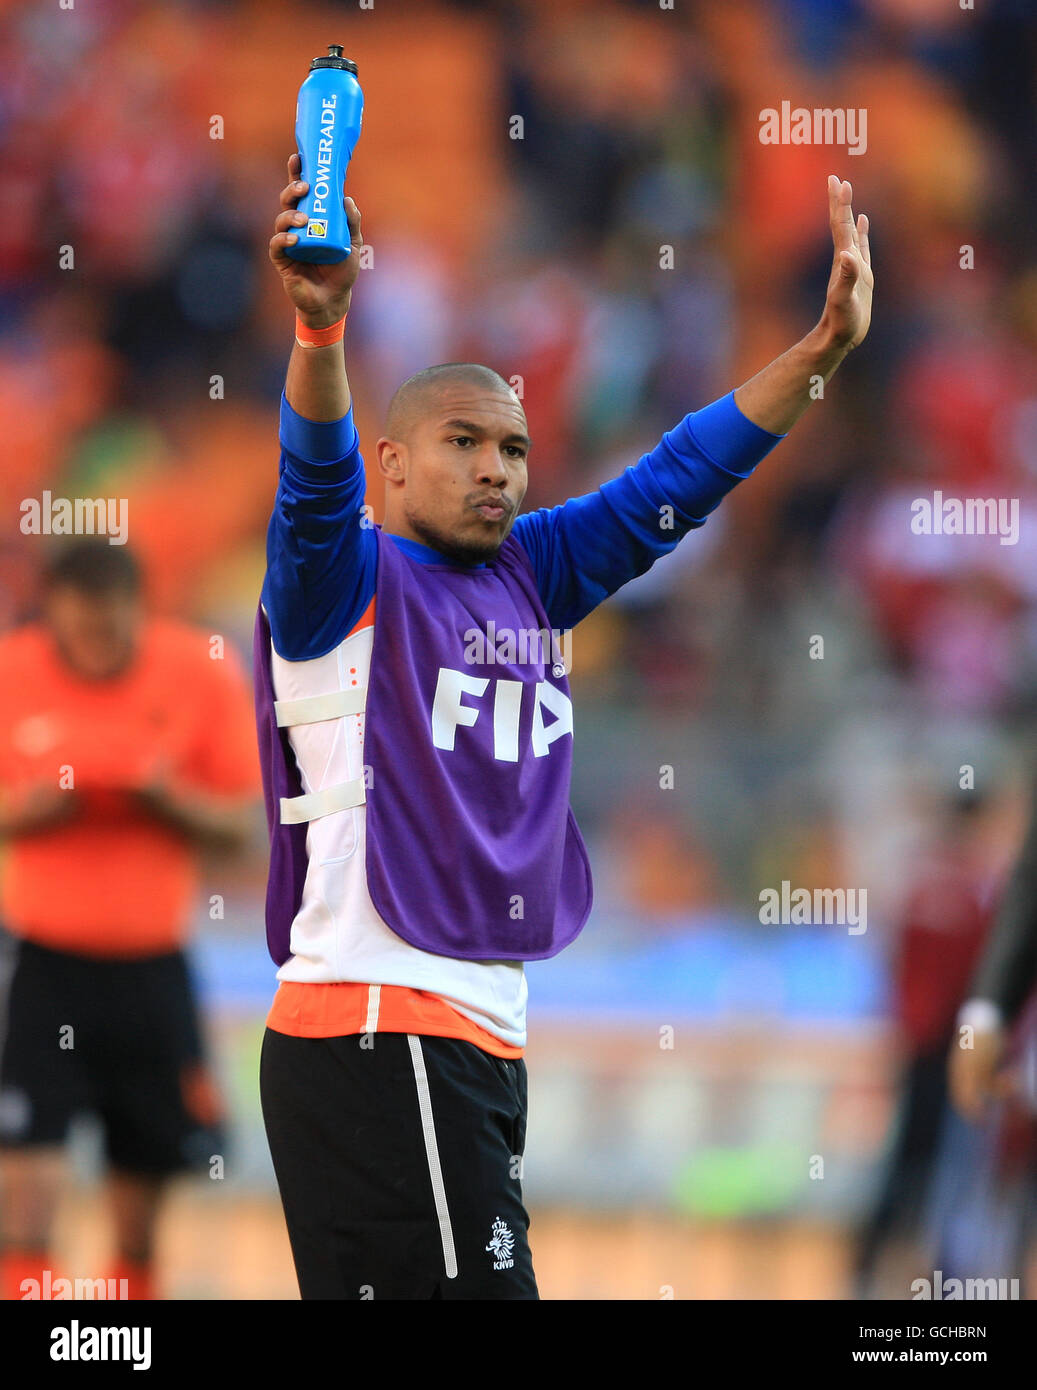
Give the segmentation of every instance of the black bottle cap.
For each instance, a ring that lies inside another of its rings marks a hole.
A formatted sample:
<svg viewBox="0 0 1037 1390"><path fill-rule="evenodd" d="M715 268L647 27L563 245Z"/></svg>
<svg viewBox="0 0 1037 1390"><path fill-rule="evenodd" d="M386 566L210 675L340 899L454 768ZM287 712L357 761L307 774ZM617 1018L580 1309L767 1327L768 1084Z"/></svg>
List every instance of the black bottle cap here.
<svg viewBox="0 0 1037 1390"><path fill-rule="evenodd" d="M349 71L352 75L357 75L358 69L356 63L351 60L342 57L342 45L332 44L329 48L328 56L318 57L311 62L310 71L329 68Z"/></svg>

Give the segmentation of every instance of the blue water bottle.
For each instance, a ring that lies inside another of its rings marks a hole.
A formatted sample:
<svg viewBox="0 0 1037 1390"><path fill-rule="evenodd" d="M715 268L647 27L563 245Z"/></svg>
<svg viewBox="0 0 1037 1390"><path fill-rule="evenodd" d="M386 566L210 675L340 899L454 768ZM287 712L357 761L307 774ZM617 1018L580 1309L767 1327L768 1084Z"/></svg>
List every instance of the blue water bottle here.
<svg viewBox="0 0 1037 1390"><path fill-rule="evenodd" d="M357 79L357 65L343 56L341 45L329 45L328 56L315 58L298 94L295 133L301 164L300 178L311 185L297 208L308 216L306 225L295 227L299 241L284 248L286 256L301 262L326 264L340 262L350 254L351 239L342 198L344 176L361 130L364 97Z"/></svg>

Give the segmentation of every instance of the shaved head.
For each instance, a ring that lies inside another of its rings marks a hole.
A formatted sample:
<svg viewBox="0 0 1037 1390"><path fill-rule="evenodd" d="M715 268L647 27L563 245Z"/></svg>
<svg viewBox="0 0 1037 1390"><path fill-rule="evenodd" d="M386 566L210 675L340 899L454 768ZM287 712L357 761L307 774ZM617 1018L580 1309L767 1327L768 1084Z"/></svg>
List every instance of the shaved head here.
<svg viewBox="0 0 1037 1390"><path fill-rule="evenodd" d="M465 385L505 394L518 402L518 398L512 387L493 369L477 363L446 363L423 369L410 377L399 386L390 401L386 421L386 434L400 440L411 438L415 424L429 413L441 399L444 391L452 386Z"/></svg>
<svg viewBox="0 0 1037 1390"><path fill-rule="evenodd" d="M424 369L406 380L394 394L387 413L386 432L378 442L379 468L386 482L385 530L426 545L462 565L481 564L493 559L514 524L527 487L527 457L530 445L525 414L519 395L498 372L477 363L448 363Z"/></svg>

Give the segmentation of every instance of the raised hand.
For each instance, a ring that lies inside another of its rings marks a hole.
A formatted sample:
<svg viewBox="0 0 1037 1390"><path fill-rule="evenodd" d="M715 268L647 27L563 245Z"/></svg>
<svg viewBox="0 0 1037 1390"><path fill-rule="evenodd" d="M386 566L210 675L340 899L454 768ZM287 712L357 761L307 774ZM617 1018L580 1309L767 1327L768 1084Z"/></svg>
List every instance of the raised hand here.
<svg viewBox="0 0 1037 1390"><path fill-rule="evenodd" d="M314 264L295 261L286 254L285 248L299 239L294 229L305 224L307 216L297 210L299 200L307 192L308 184L300 180L301 162L297 152L288 160L289 184L280 192L281 211L274 222L275 234L269 242L269 256L282 278L285 290L303 320L312 328L326 327L338 321L348 310L352 289L360 270L359 253L363 245L360 212L352 198L343 197L351 238L351 254L338 264Z"/></svg>
<svg viewBox="0 0 1037 1390"><path fill-rule="evenodd" d="M862 342L870 327L874 278L872 273L869 240L869 218L862 213L855 220L852 209L852 186L834 175L828 178L829 215L834 247L834 257L821 324L831 336L834 345L849 350Z"/></svg>

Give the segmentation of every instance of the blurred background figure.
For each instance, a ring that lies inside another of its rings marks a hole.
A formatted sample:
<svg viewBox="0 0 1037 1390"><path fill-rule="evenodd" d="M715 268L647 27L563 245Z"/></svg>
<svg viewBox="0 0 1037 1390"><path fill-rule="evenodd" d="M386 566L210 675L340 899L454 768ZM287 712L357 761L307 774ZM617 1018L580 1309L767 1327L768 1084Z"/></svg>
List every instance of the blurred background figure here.
<svg viewBox="0 0 1037 1390"><path fill-rule="evenodd" d="M990 1102L1019 1093L1032 1078L1015 1072L1008 1063L1017 1059L1031 1016L1037 982L1037 778L1031 782L1030 818L1025 837L997 912L996 925L978 961L958 1023L960 1030L967 1030L969 1046L960 1045L957 1038L950 1052L949 1064L953 1099L963 1117L973 1122L982 1119Z"/></svg>
<svg viewBox="0 0 1037 1390"><path fill-rule="evenodd" d="M883 1296L881 1280L874 1286L880 1259L890 1245L900 1245L899 1277L888 1280L886 1297L902 1297L911 1280L904 1280L904 1269L913 1267L926 1229L926 1215L945 1122L948 1091L947 1055L961 1003L992 920L994 887L987 848L982 832L984 799L978 792L962 792L941 808L942 820L935 829L934 843L922 855L904 905L893 972L894 1016L901 1038L902 1067L891 1148L877 1200L862 1230L857 1257L857 1285L859 1297Z"/></svg>
<svg viewBox="0 0 1037 1390"><path fill-rule="evenodd" d="M164 1186L174 1172L223 1160L221 1101L209 1071L191 978L182 948L193 907L198 849L241 845L254 825L257 769L249 690L235 656L205 632L146 614L138 565L127 547L90 537L57 546L43 575L40 616L0 638L0 833L5 841L0 918L11 935L4 942L5 1015L0 1032L0 1270L4 1298L20 1299L61 1277L126 1279L126 1297L152 1298L155 1223ZM52 1233L71 1121L86 1111L102 1121L115 1252L109 1267L67 1270L52 1258Z"/></svg>
<svg viewBox="0 0 1037 1390"><path fill-rule="evenodd" d="M1033 740L1037 708L1037 278L1031 198L1037 151L1033 5L990 0L972 10L928 0L759 0L664 9L649 0L398 0L391 5L120 0L68 9L10 0L0 18L0 147L8 177L0 188L0 513L0 627L11 627L32 599L42 540L17 529L20 504L43 497L124 497L153 610L249 648L276 478L278 400L292 336L282 292L265 271L269 197L282 184L299 86L313 57L338 41L359 65L366 121L349 176L373 254L349 316L347 358L362 446L370 455L391 393L405 376L435 361L480 360L519 382L533 438L527 506L557 504L633 463L685 414L755 372L810 326L831 259L817 188L840 172L869 216L884 303L852 371L832 382L823 407L697 536L581 625L573 636L574 808L594 861L596 908L580 941L547 969L530 968L530 1167L525 1180L543 1297L842 1298L853 1293L858 1234L880 1183L904 1070L895 978L901 929L924 920L918 854L947 832L942 806L967 764L988 802L979 816L999 877L1017 844L1000 788ZM158 1235L164 1287L174 1297L295 1297L294 1279L255 1094L259 1045L273 981L263 942L263 837L237 860L212 860L186 913L196 927L194 961L227 1091L236 1158L223 1181L171 1201ZM868 930L759 923L760 892L782 884L868 889ZM867 109L867 149L759 143L761 110L792 106ZM944 496L1019 500L1019 539L912 532L912 503ZM100 1247L96 1205L86 1190L68 1203L56 1240L80 1264ZM199 1261L198 1242L218 1235L221 1260Z"/></svg>
<svg viewBox="0 0 1037 1390"><path fill-rule="evenodd" d="M943 1165L934 1205L940 1238L939 1267L958 1277L1005 1277L1018 1279L1022 1297L1029 1297L1027 1250L1037 1216L1037 780L1032 780L1029 826L958 1018L958 1030L948 1056L951 1092L957 1114L949 1117L944 1139Z"/></svg>

